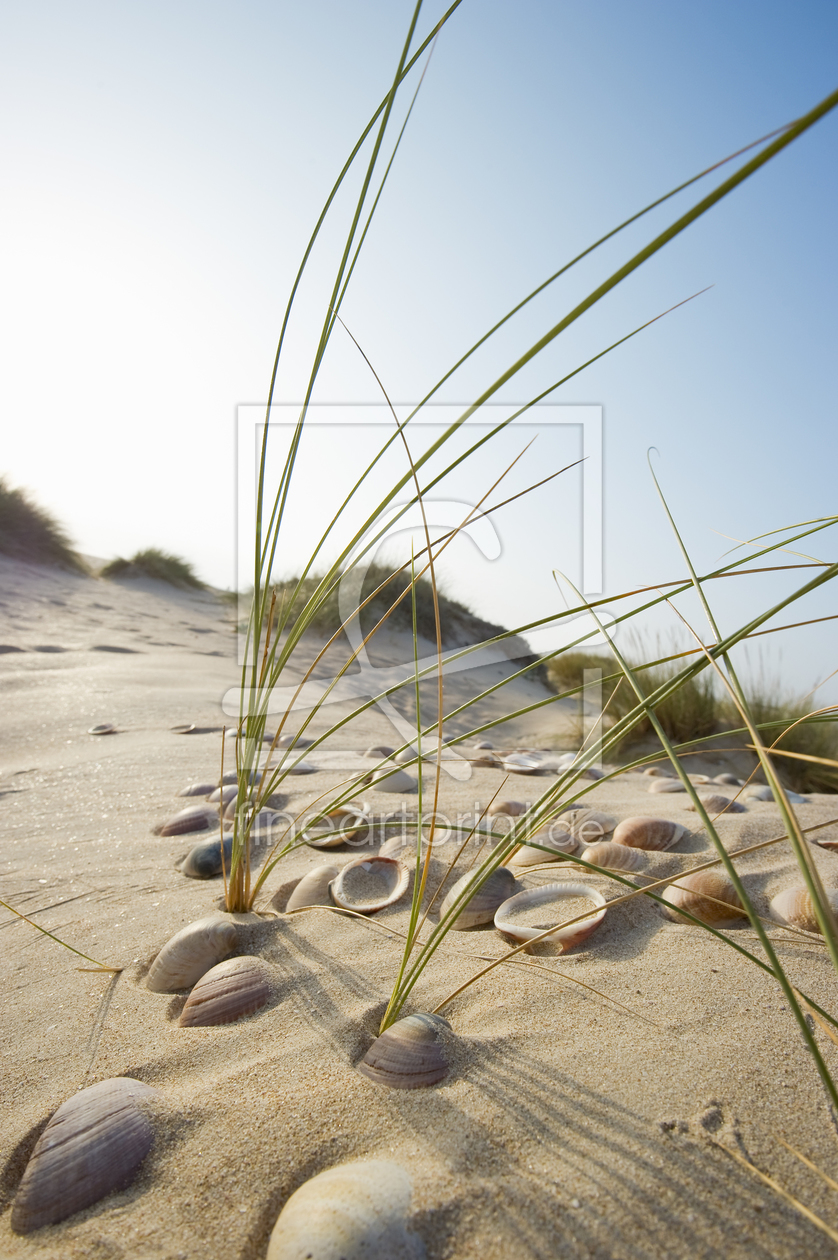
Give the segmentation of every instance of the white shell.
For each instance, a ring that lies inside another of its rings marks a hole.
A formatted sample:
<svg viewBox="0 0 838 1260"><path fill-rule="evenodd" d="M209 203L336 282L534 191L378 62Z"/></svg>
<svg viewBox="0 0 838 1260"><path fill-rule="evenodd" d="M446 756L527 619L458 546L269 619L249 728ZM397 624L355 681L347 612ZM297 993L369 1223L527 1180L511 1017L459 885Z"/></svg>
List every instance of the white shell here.
<svg viewBox="0 0 838 1260"><path fill-rule="evenodd" d="M153 962L146 979L146 987L155 992L168 993L191 987L211 968L234 952L239 941L236 925L222 915L212 915L187 925L172 937L162 948Z"/></svg>
<svg viewBox="0 0 838 1260"><path fill-rule="evenodd" d="M583 843L589 845L598 842L614 831L618 821L611 816L591 808L582 807L565 811L560 817L558 821L568 823L572 835Z"/></svg>
<svg viewBox="0 0 838 1260"><path fill-rule="evenodd" d="M338 847L354 837L361 828L369 825L369 819L360 807L338 806L313 825L304 829L302 834L305 841L310 847L321 849Z"/></svg>
<svg viewBox="0 0 838 1260"><path fill-rule="evenodd" d="M647 791L652 794L685 792L686 789L680 779L665 777L654 778Z"/></svg>
<svg viewBox="0 0 838 1260"><path fill-rule="evenodd" d="M646 864L646 860L641 849L632 847L622 844L617 844L612 841L602 841L586 847L581 855L585 861L607 870L635 872L643 868Z"/></svg>
<svg viewBox="0 0 838 1260"><path fill-rule="evenodd" d="M678 878L678 883L667 888L662 894L662 900L669 904L663 909L666 916L677 922L689 924L689 920L679 914L677 910L684 910L707 925L719 928L732 926L748 917L728 876L713 870L704 870Z"/></svg>
<svg viewBox="0 0 838 1260"><path fill-rule="evenodd" d="M680 824L669 820L643 816L638 816L622 820L615 829L612 838L613 843L650 851L664 851L673 847L686 833L686 829Z"/></svg>
<svg viewBox="0 0 838 1260"><path fill-rule="evenodd" d="M585 940L602 920L606 911L606 903L604 897L590 885L563 883L546 885L517 894L501 905L494 918L495 926L506 935L521 941L529 941L542 935L542 930L515 922L515 915L525 908L550 903L556 903L557 929L544 939L561 943L565 949L569 949ZM565 927L560 926L564 917L560 907L561 900L568 898L586 898L599 908L588 917Z"/></svg>
<svg viewBox="0 0 838 1260"><path fill-rule="evenodd" d="M406 891L410 878L410 871L402 862L393 858L377 856L356 858L343 867L330 889L332 899L337 906L364 914L371 914L397 901ZM363 887L371 883L373 888Z"/></svg>
<svg viewBox="0 0 838 1260"><path fill-rule="evenodd" d="M752 784L743 789L741 795L742 799L747 799L763 801L774 801L773 790L768 785Z"/></svg>
<svg viewBox="0 0 838 1260"><path fill-rule="evenodd" d="M785 890L774 897L770 903L769 910L772 917L780 923L793 926L813 933L822 934L814 909L809 892L805 885L799 885ZM838 891L826 890L833 911L838 915Z"/></svg>
<svg viewBox="0 0 838 1260"><path fill-rule="evenodd" d="M381 744L369 747L363 755L366 758L378 760L391 757L394 751L393 747Z"/></svg>
<svg viewBox="0 0 838 1260"><path fill-rule="evenodd" d="M392 793L405 793L414 791L417 786L416 780L406 772L399 769L384 770L374 773L369 783L371 790Z"/></svg>
<svg viewBox="0 0 838 1260"><path fill-rule="evenodd" d="M329 886L339 873L337 868L328 864L323 864L310 871L297 883L288 900L285 907L286 912L310 906L331 904Z"/></svg>
<svg viewBox="0 0 838 1260"><path fill-rule="evenodd" d="M526 806L524 803L512 800L500 800L492 803L487 810L487 817L491 817L502 815L513 817L519 816L526 812Z"/></svg>
<svg viewBox="0 0 838 1260"><path fill-rule="evenodd" d="M492 922L495 914L500 905L514 894L517 886L513 873L505 867L499 867L491 873L479 889L463 904L456 918L451 925L451 929L462 930ZM439 913L440 919L444 918L475 878L477 873L472 870L460 878L452 887L443 901Z"/></svg>
<svg viewBox="0 0 838 1260"><path fill-rule="evenodd" d="M518 753L512 753L505 756L502 761L502 768L509 772L520 774L531 774L539 772L543 768L540 757Z"/></svg>
<svg viewBox="0 0 838 1260"><path fill-rule="evenodd" d="M393 1162L372 1160L349 1163L329 1169L304 1183L289 1198L276 1223L270 1239L266 1260L424 1260L426 1253L420 1239L408 1231L406 1223L411 1200L412 1184L409 1175Z"/></svg>

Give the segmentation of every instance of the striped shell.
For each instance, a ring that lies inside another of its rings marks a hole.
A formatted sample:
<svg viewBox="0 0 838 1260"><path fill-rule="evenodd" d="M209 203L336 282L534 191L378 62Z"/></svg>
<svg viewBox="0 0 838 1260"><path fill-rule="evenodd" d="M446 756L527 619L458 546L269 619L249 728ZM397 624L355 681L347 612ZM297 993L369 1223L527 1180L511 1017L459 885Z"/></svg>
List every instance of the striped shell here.
<svg viewBox="0 0 838 1260"><path fill-rule="evenodd" d="M189 785L183 789L177 794L181 797L191 797L195 796L202 797L208 797L215 791L216 783L197 782Z"/></svg>
<svg viewBox="0 0 838 1260"><path fill-rule="evenodd" d="M479 889L463 904L456 918L450 926L456 930L463 930L492 922L496 911L501 904L513 895L517 887L514 874L505 867L499 867L491 873ZM476 872L471 871L465 874L453 885L443 901L439 912L441 920L450 911L461 896L475 880Z"/></svg>
<svg viewBox="0 0 838 1260"><path fill-rule="evenodd" d="M512 817L520 816L526 812L526 806L524 803L512 800L496 801L489 806L486 812L488 817L492 817L500 815Z"/></svg>
<svg viewBox="0 0 838 1260"><path fill-rule="evenodd" d="M328 887L339 873L338 868L324 863L308 872L295 886L285 906L285 911L288 912L310 906L332 905Z"/></svg>
<svg viewBox="0 0 838 1260"><path fill-rule="evenodd" d="M27 1234L45 1225L59 1222L129 1184L154 1142L151 1122L136 1104L157 1096L157 1091L141 1082L127 1077L106 1080L77 1093L60 1106L52 1116L34 1148L14 1199L10 1226L16 1233Z"/></svg>
<svg viewBox="0 0 838 1260"><path fill-rule="evenodd" d="M270 995L268 973L262 959L250 956L240 956L220 963L209 970L197 983L188 997L178 1022L181 1027L198 1027L228 1024L255 1012L268 1003Z"/></svg>
<svg viewBox="0 0 838 1260"><path fill-rule="evenodd" d="M601 841L585 848L581 856L585 861L599 867L609 870L634 872L642 869L646 864L646 860L641 849L630 847L624 844L617 844L611 841Z"/></svg>
<svg viewBox="0 0 838 1260"><path fill-rule="evenodd" d="M618 821L611 816L593 809L585 808L580 808L567 811L561 815L559 821L568 824L572 835L583 843L590 845L602 840L607 835L614 831Z"/></svg>
<svg viewBox="0 0 838 1260"><path fill-rule="evenodd" d="M450 1029L448 1022L439 1016L431 1014L413 1014L397 1021L375 1039L358 1065L358 1071L374 1083L397 1089L414 1089L430 1086L444 1080L450 1069L444 1048L439 1039L441 1031Z"/></svg>
<svg viewBox="0 0 838 1260"><path fill-rule="evenodd" d="M712 870L705 870L679 878L677 885L671 885L662 894L662 898L667 904L663 909L667 917L677 922L690 923L677 912L683 909L706 925L718 928L732 926L747 917L732 882L724 875Z"/></svg>
<svg viewBox="0 0 838 1260"><path fill-rule="evenodd" d="M147 988L155 992L168 993L191 987L212 967L233 953L239 943L236 925L223 916L213 915L189 924L177 933L163 946L151 966L146 981Z"/></svg>
<svg viewBox="0 0 838 1260"><path fill-rule="evenodd" d="M726 815L747 812L747 807L738 801L719 794L701 794L699 798L708 814L715 815ZM691 801L685 808L696 813L696 805Z"/></svg>
<svg viewBox="0 0 838 1260"><path fill-rule="evenodd" d="M153 834L165 837L204 831L218 824L218 815L217 810L210 806L196 806L187 807L163 823L153 828Z"/></svg>
<svg viewBox="0 0 838 1260"><path fill-rule="evenodd" d="M669 820L642 816L628 818L619 823L612 836L613 843L650 851L664 851L674 847L687 832L682 825Z"/></svg>
<svg viewBox="0 0 838 1260"><path fill-rule="evenodd" d="M209 797L209 802L215 804L219 803L225 807L236 800L238 792L238 785L234 783L214 788Z"/></svg>
<svg viewBox="0 0 838 1260"><path fill-rule="evenodd" d="M652 794L686 792L686 789L680 779L665 777L654 778L647 791Z"/></svg>
<svg viewBox="0 0 838 1260"><path fill-rule="evenodd" d="M771 900L769 909L772 917L778 922L822 935L808 889L803 885L797 885L780 893ZM827 895L834 912L838 915L838 891L826 889Z"/></svg>
<svg viewBox="0 0 838 1260"><path fill-rule="evenodd" d="M362 828L369 826L369 819L360 807L339 806L303 831L303 838L310 847L323 849L337 847L352 839Z"/></svg>
<svg viewBox="0 0 838 1260"><path fill-rule="evenodd" d="M181 873L189 878L208 879L222 874L221 842L218 838L201 843L193 847L177 866ZM232 853L233 834L225 834L223 841L224 855L224 868L229 872Z"/></svg>
<svg viewBox="0 0 838 1260"><path fill-rule="evenodd" d="M401 1167L388 1161L375 1160L349 1163L326 1170L301 1185L287 1201L271 1233L266 1260L377 1260L423 1260L425 1251L420 1240L408 1231L406 1225L412 1190L410 1177Z"/></svg>
<svg viewBox="0 0 838 1260"><path fill-rule="evenodd" d="M739 779L734 775L730 773L723 773L716 775L712 781L717 784L736 786L741 786L742 780Z"/></svg>
<svg viewBox="0 0 838 1260"><path fill-rule="evenodd" d="M355 859L346 864L332 884L330 890L332 899L337 906L365 914L374 913L400 899L407 889L410 878L410 870L400 860L391 857L372 856Z"/></svg>
<svg viewBox="0 0 838 1260"><path fill-rule="evenodd" d="M513 869L539 865L553 861L558 861L562 855L575 853L579 846L579 842L562 820L557 820L545 829L536 833L530 838L535 844L523 844L504 864ZM536 847L543 844L544 848Z"/></svg>
<svg viewBox="0 0 838 1260"><path fill-rule="evenodd" d="M606 904L604 897L590 885L563 883L545 885L516 894L499 908L494 919L495 926L504 934L520 941L530 941L542 935L543 929L528 926L516 921L515 916L523 910L535 906L552 904L555 908L556 930L543 939L561 943L565 951L579 944L593 932L605 916ZM586 919L561 926L565 917L560 902L569 898L584 898L593 903L596 908Z"/></svg>

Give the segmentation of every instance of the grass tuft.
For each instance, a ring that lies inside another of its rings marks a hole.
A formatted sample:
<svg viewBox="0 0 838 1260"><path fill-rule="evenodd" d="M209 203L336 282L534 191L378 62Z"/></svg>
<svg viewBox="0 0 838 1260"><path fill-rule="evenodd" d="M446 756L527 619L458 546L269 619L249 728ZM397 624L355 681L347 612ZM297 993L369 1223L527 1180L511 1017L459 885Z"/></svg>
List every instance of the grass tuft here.
<svg viewBox="0 0 838 1260"><path fill-rule="evenodd" d="M126 577L131 578L145 577L164 582L179 588L204 589L205 584L198 579L190 563L172 554L161 551L155 548L150 548L136 553L130 560L116 558L101 569L100 576L106 578Z"/></svg>
<svg viewBox="0 0 838 1260"><path fill-rule="evenodd" d="M5 479L0 478L0 552L12 557L32 563L56 565L83 573L88 572L84 562L72 547L68 536L61 525L47 512L35 504L23 490L10 488Z"/></svg>

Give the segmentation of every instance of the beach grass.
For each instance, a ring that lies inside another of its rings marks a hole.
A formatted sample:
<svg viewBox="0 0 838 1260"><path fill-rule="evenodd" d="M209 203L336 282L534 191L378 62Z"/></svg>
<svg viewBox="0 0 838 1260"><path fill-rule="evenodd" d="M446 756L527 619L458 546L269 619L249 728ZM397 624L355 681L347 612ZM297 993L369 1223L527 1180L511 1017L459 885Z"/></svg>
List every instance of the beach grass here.
<svg viewBox="0 0 838 1260"><path fill-rule="evenodd" d="M173 554L154 548L149 548L136 552L129 560L117 557L101 568L99 576L107 579L124 578L148 578L166 583L181 589L204 589L205 584L198 579L191 563Z"/></svg>
<svg viewBox="0 0 838 1260"><path fill-rule="evenodd" d="M36 564L54 565L85 574L88 568L73 547L65 530L51 514L36 504L24 490L10 487L4 478L0 478L0 552L13 558Z"/></svg>

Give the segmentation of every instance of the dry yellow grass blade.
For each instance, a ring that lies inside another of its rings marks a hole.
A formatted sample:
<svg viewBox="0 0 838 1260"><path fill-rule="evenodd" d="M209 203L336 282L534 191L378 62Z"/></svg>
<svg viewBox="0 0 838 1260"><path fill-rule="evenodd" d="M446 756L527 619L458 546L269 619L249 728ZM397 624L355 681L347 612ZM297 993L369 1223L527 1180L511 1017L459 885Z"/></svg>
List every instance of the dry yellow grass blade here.
<svg viewBox="0 0 838 1260"><path fill-rule="evenodd" d="M714 1145L749 1171L805 1217L822 1232L834 1242L838 1243L838 1232L834 1230L819 1217L777 1182L762 1171L736 1151L714 1138L710 1138Z"/></svg>

